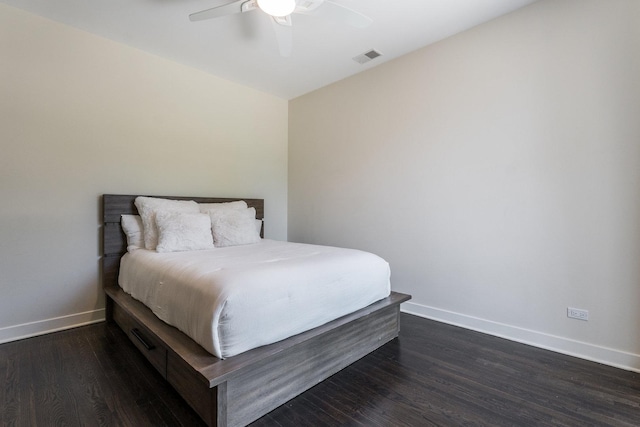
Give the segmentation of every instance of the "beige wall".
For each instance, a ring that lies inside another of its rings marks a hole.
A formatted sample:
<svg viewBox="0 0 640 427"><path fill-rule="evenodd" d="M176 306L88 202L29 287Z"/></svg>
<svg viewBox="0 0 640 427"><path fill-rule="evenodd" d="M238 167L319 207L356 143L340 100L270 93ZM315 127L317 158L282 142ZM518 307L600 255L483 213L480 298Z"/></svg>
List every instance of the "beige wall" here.
<svg viewBox="0 0 640 427"><path fill-rule="evenodd" d="M287 102L142 52L14 9L0 4L0 337L0 341L102 318L103 298L99 283L100 194L106 193L257 197L266 199L266 237L286 239L287 218Z"/></svg>
<svg viewBox="0 0 640 427"><path fill-rule="evenodd" d="M393 289L414 295L405 310L463 326L632 369L640 369L640 24L640 2L633 0L543 0L521 10L290 102L289 109L289 240L360 248L378 253L391 262ZM566 318L568 306L590 310L588 323Z"/></svg>

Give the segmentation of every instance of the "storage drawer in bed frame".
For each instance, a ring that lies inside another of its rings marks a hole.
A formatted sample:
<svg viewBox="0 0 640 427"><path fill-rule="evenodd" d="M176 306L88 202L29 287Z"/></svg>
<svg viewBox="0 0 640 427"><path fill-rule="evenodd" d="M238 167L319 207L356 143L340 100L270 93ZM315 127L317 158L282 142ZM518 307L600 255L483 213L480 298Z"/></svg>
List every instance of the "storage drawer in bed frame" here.
<svg viewBox="0 0 640 427"><path fill-rule="evenodd" d="M113 311L113 319L127 335L131 341L165 379L167 376L167 350L163 343L156 335L151 332L141 323L134 318L126 314L120 306L116 305Z"/></svg>

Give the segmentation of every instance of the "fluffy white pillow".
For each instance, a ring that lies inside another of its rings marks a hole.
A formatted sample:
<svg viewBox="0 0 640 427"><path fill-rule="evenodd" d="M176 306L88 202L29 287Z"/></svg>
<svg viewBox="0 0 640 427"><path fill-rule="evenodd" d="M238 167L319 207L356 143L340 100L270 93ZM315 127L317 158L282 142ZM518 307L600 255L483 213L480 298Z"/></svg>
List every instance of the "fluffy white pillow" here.
<svg viewBox="0 0 640 427"><path fill-rule="evenodd" d="M227 202L215 203L198 203L200 212L205 213L210 213L215 211L224 210L234 209L238 210L247 209L248 207L247 203L242 200L240 201Z"/></svg>
<svg viewBox="0 0 640 427"><path fill-rule="evenodd" d="M126 236L127 240L127 251L131 252L131 251L145 247L144 243L143 232L143 227L141 219L139 215L121 215L121 225Z"/></svg>
<svg viewBox="0 0 640 427"><path fill-rule="evenodd" d="M215 246L220 247L240 245L255 243L260 242L260 236L257 230L255 217L256 213L255 208L250 208L241 210L236 209L215 211L210 213L211 223L211 227Z"/></svg>
<svg viewBox="0 0 640 427"><path fill-rule="evenodd" d="M156 221L156 213L161 212L188 213L199 213L198 203L191 201L181 201L157 198L140 196L135 199L135 204L142 219L145 248L151 250L155 250L158 242L158 233Z"/></svg>
<svg viewBox="0 0 640 427"><path fill-rule="evenodd" d="M156 221L158 229L158 243L156 249L157 252L167 252L214 249L214 246L211 231L211 225L209 215L202 213L189 213L159 212L156 216Z"/></svg>

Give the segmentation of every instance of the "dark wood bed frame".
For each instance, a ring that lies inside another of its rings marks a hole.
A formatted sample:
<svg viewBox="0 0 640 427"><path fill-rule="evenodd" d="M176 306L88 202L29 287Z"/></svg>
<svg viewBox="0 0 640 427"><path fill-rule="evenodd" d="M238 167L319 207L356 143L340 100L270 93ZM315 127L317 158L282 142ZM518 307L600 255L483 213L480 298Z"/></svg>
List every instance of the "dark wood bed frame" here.
<svg viewBox="0 0 640 427"><path fill-rule="evenodd" d="M103 238L102 281L106 296L106 321L115 321L150 362L204 420L210 426L243 426L257 419L398 336L400 304L410 299L409 295L392 292L390 296L358 311L316 328L273 344L254 349L224 360L216 358L180 331L158 319L148 308L124 292L117 284L120 258L126 251L126 238L120 225L120 215L125 214L138 214L134 202L136 195L103 195ZM216 198L156 196L175 200L193 200L200 203L210 203L243 200L256 209L256 218L263 219L264 203L262 199Z"/></svg>

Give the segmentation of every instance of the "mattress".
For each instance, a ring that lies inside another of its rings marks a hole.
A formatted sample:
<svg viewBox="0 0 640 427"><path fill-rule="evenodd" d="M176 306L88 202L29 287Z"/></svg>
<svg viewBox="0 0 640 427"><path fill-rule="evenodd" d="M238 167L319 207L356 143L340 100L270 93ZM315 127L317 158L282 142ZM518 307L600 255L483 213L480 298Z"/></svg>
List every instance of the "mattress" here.
<svg viewBox="0 0 640 427"><path fill-rule="evenodd" d="M219 358L226 358L260 346L276 342L318 326L362 308L390 295L390 268L386 261L371 253L350 249L276 241L264 239L260 243L197 251L162 253L140 249L125 254L121 261L119 283L123 290L150 308L157 317L182 331L208 351Z"/></svg>

